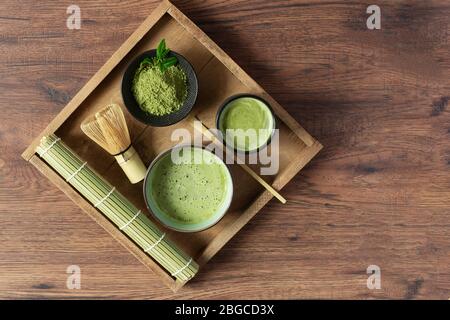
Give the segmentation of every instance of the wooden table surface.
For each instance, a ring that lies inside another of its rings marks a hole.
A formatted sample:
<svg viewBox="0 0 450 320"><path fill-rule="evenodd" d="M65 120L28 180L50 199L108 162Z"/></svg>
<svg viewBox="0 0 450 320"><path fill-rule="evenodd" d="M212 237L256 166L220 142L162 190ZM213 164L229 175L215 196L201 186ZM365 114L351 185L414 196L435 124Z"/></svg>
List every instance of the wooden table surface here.
<svg viewBox="0 0 450 320"><path fill-rule="evenodd" d="M224 248L191 283L175 295L53 185L19 156L24 149L157 5L157 1L81 0L75 2L81 9L81 30L69 30L66 26L67 1L29 1L2 0L0 6L0 298L160 298L267 298L353 298L448 299L450 295L450 95L450 1L376 1L381 8L381 30L367 30L366 2L330 1L281 1L231 0L173 1L177 6L196 23L324 145L324 149L282 192L289 202L283 206L274 199ZM66 267L79 264L81 271L81 290L66 289ZM369 290L366 285L368 265L378 265L381 270L381 289Z"/></svg>

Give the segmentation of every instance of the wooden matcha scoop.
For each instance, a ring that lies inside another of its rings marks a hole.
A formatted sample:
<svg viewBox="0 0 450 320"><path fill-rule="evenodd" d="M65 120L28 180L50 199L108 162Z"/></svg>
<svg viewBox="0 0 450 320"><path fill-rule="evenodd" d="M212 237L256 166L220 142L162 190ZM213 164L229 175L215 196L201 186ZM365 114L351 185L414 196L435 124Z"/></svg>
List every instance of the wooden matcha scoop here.
<svg viewBox="0 0 450 320"><path fill-rule="evenodd" d="M264 187L268 191L282 203L284 204L288 201L280 194L269 184L250 168L250 167L243 163L238 163L247 173ZM220 140L196 117L192 115L188 120L193 126L197 130L201 133L208 139L213 142L217 144L222 144ZM194 121L198 121L202 126L196 126ZM224 145L226 148L228 147Z"/></svg>

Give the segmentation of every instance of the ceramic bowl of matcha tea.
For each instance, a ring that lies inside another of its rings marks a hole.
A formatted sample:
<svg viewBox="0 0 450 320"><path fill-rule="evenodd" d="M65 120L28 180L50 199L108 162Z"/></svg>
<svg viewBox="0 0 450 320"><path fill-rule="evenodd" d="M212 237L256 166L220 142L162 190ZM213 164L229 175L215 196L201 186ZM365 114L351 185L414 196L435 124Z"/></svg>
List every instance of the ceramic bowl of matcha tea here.
<svg viewBox="0 0 450 320"><path fill-rule="evenodd" d="M225 163L213 153L200 146L184 145L175 147L160 154L149 166L144 183L144 197L148 208L157 220L170 229L183 232L195 232L204 230L214 225L224 216L230 205L233 195L233 185L231 175Z"/></svg>
<svg viewBox="0 0 450 320"><path fill-rule="evenodd" d="M178 53L171 51L164 46L163 50L165 55L162 59L158 49L152 50L143 53L138 56L130 63L125 72L122 81L122 95L124 103L129 112L138 120L148 125L157 126L166 126L171 125L180 121L188 115L195 103L198 91L198 82L194 69L186 59Z"/></svg>
<svg viewBox="0 0 450 320"><path fill-rule="evenodd" d="M258 96L250 94L239 94L231 97L226 100L219 109L216 116L216 127L221 133L224 141L226 145L237 152L244 153L256 152L267 146L270 142L275 131L276 125L275 117L270 106L265 100Z"/></svg>

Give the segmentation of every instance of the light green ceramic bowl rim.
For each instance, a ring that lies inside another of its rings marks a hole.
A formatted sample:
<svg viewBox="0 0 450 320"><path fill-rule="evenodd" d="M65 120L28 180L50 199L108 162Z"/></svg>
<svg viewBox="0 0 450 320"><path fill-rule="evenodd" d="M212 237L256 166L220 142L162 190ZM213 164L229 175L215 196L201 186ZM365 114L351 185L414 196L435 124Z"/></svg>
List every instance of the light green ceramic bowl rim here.
<svg viewBox="0 0 450 320"><path fill-rule="evenodd" d="M202 146L188 145L180 145L169 149L159 154L152 162L149 167L144 181L143 188L144 197L147 207L154 217L165 226L171 229L182 232L198 232L207 229L211 227L221 220L229 208L233 195L233 181L229 170L226 164L216 155ZM152 175L153 171L152 170L158 162L170 154L175 149L190 148L202 149L203 152L208 152L223 166L227 182L227 193L222 205L217 212L216 212L208 219L199 223L191 224L186 224L173 220L156 205L152 196L147 193L147 184L149 184L153 177Z"/></svg>

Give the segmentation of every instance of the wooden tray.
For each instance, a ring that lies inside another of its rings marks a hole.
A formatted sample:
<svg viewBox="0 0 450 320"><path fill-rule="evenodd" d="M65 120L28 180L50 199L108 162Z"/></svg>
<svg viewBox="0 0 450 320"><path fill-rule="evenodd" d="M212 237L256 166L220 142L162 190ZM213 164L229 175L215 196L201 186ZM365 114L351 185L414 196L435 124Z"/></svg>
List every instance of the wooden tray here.
<svg viewBox="0 0 450 320"><path fill-rule="evenodd" d="M162 268L61 178L57 173L35 154L35 149L42 136L55 133L84 160L138 207L146 212L142 192L142 183L131 185L113 158L85 136L80 129L80 124L84 118L112 101L123 105L120 88L123 72L130 61L141 52L155 48L161 38L165 38L170 48L186 57L192 64L197 74L199 82L199 93L197 102L192 112L208 127L214 127L214 120L218 107L227 97L239 93L252 93L261 96L271 104L277 117L280 131L280 168L277 175L263 177L278 191L297 174L322 148L321 144L312 137L272 98L205 34L173 5L167 1L163 1L87 83L24 152L22 156L36 167L92 218L133 254L140 261L159 275L172 290L176 291L185 284L175 280ZM188 234L165 230L172 240L195 259L203 267L273 196L264 189L242 169L236 165L231 165L233 181L240 181L235 186L234 196L230 210L220 222L210 229L201 232ZM134 145L147 166L157 154L175 144L171 141L170 136L173 129L183 127L193 132L192 125L185 120L170 127L156 128L143 125L125 112Z"/></svg>

